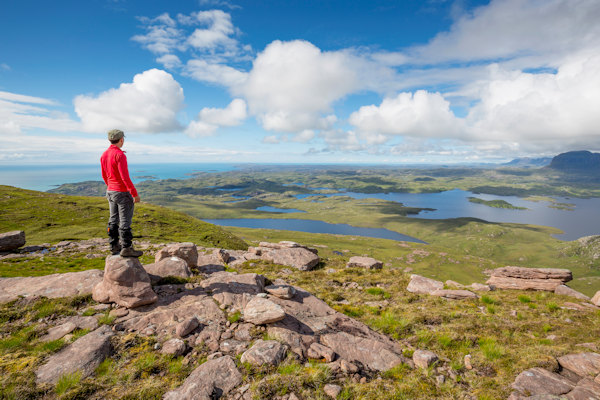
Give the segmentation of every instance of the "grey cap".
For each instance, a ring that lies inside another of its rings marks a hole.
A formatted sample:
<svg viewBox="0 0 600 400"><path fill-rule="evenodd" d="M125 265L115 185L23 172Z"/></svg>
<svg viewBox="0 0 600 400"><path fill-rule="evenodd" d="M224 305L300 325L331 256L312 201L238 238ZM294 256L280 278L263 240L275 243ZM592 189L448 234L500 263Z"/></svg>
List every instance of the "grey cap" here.
<svg viewBox="0 0 600 400"><path fill-rule="evenodd" d="M124 137L124 132L118 129L113 129L108 132L108 140L118 140Z"/></svg>

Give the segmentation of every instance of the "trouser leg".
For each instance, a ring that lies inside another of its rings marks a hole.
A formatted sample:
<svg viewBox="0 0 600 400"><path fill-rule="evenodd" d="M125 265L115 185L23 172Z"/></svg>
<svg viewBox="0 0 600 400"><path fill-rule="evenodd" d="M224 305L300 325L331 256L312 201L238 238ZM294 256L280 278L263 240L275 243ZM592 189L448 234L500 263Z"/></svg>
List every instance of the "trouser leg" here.
<svg viewBox="0 0 600 400"><path fill-rule="evenodd" d="M119 233L121 241L122 248L132 247L132 242L133 236L131 230L131 226L134 209L134 203L133 198L129 192L122 192L120 198L118 210L119 214Z"/></svg>
<svg viewBox="0 0 600 400"><path fill-rule="evenodd" d="M109 244L113 247L119 244L119 216L118 205L114 197L114 193L118 192L107 192L106 196L109 204L109 218L108 222L107 231L109 238Z"/></svg>

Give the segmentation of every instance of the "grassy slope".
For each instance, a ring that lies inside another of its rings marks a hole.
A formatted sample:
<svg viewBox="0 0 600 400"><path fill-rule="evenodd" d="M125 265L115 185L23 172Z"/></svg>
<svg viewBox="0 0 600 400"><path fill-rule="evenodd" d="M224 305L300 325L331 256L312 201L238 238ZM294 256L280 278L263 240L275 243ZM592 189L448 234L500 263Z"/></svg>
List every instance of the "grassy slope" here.
<svg viewBox="0 0 600 400"><path fill-rule="evenodd" d="M108 214L108 205L106 200L102 198L69 196L25 190L7 186L0 186L0 232L19 230L25 231L28 244L55 243L62 240L88 239L94 237L105 237ZM135 237L157 242L191 241L199 245L214 246L235 249L247 248L246 244L237 237L215 225L209 224L185 214L150 204L141 203L136 205L132 227Z"/></svg>

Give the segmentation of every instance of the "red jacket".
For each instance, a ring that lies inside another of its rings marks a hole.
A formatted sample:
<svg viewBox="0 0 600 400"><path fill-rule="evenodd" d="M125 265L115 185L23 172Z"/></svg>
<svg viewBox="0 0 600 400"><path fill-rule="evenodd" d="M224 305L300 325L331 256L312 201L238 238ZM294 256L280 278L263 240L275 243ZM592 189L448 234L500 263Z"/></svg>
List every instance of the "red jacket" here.
<svg viewBox="0 0 600 400"><path fill-rule="evenodd" d="M126 156L122 150L115 145L111 145L103 154L100 159L101 163L102 175L104 181L107 185L109 191L130 192L133 197L139 196L129 176Z"/></svg>

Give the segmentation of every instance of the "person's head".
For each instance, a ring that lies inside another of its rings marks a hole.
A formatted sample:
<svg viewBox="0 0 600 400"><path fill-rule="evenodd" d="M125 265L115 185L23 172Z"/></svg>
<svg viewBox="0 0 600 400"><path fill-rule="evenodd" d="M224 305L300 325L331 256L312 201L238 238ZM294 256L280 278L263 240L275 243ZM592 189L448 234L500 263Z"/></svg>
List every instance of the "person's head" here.
<svg viewBox="0 0 600 400"><path fill-rule="evenodd" d="M124 132L118 129L113 129L108 132L108 140L114 145L122 145L124 138L125 137Z"/></svg>

